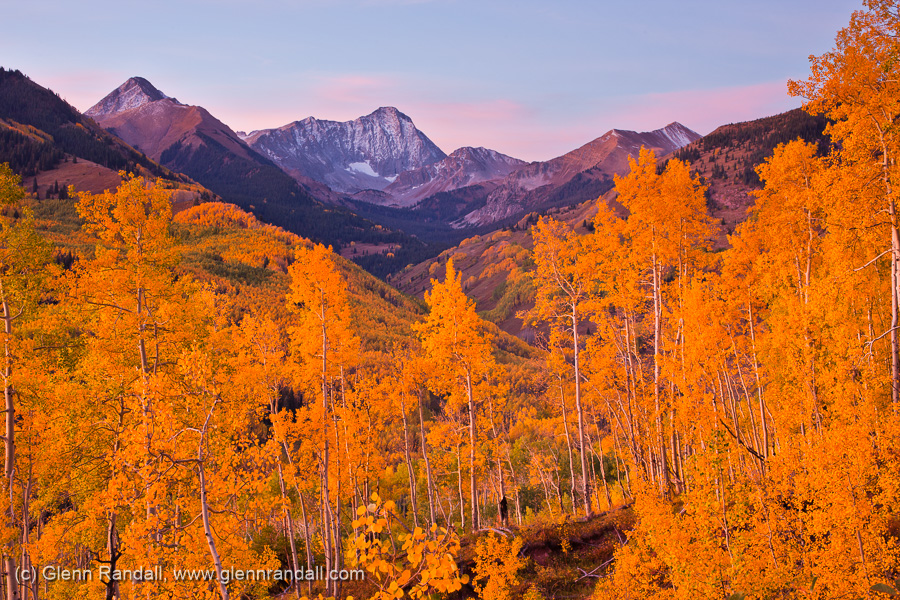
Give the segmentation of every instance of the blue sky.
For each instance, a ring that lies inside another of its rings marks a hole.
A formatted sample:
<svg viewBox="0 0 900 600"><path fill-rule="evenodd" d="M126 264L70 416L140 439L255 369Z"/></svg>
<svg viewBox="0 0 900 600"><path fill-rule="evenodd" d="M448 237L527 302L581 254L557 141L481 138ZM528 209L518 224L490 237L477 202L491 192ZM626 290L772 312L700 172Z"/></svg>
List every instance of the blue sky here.
<svg viewBox="0 0 900 600"><path fill-rule="evenodd" d="M6 26L0 41L0 66L20 69L38 83L54 90L82 111L133 75L140 75L184 103L202 105L235 130L271 129L308 116L346 121L384 106L396 106L447 153L462 145L485 146L527 160L545 160L574 149L612 128L652 130L676 120L705 135L721 124L767 116L801 105L801 100L786 95L786 80L808 76L808 56L831 50L835 34L861 6L859 1L816 0L736 2L704 0L611 2L506 0L185 0L130 1L0 0Z"/></svg>

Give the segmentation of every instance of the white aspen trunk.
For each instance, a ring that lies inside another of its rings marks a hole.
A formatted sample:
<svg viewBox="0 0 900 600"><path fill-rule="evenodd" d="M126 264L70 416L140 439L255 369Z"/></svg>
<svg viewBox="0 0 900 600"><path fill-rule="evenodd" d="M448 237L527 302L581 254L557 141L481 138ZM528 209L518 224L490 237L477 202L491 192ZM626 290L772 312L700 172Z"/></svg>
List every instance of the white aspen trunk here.
<svg viewBox="0 0 900 600"><path fill-rule="evenodd" d="M278 470L279 484L283 502L285 503L284 510L286 521L288 537L290 545L292 565L295 573L299 570L299 566L296 546L296 542L294 538L294 527L292 515L285 486L282 467L279 460ZM299 583L294 579L291 584L294 588L296 596L299 600L301 596L300 595Z"/></svg>
<svg viewBox="0 0 900 600"><path fill-rule="evenodd" d="M204 530L205 535L216 570L218 586L222 600L229 600L229 593L223 581L222 575L223 569L220 557L217 551L209 516L209 509L207 497L206 486L204 462L202 455L202 439L201 442L201 449L199 453L198 463L198 467L200 483L201 507L201 513Z"/></svg>
<svg viewBox="0 0 900 600"><path fill-rule="evenodd" d="M517 524L521 526L522 519L521 510L518 479L511 459L508 444L506 450L507 462L509 466L514 485L515 498L516 504L516 512Z"/></svg>
<svg viewBox="0 0 900 600"><path fill-rule="evenodd" d="M22 503L22 522L21 526L22 536L22 550L21 563L23 572L27 572L31 566L30 557L28 553L28 547L30 542L29 535L29 519L31 490L33 486L32 470L33 466L30 464L28 478L23 490ZM22 582L20 590L23 600L28 600L29 594L36 599L36 593L29 593L37 590L37 582Z"/></svg>
<svg viewBox="0 0 900 600"><path fill-rule="evenodd" d="M630 314L625 313L624 317L625 325L625 356L627 387L627 421L630 451L636 468L640 465L644 481L649 481L653 477L648 473L646 462L643 457L643 452L639 446L635 432L634 402L636 398L636 376L633 364L632 339L630 323L631 319Z"/></svg>
<svg viewBox="0 0 900 600"><path fill-rule="evenodd" d="M573 517L576 516L576 510L577 506L575 489L576 483L576 478L574 472L574 458L568 424L567 413L562 380L560 377L560 395L562 415L566 440L569 463L570 479L570 491L572 499L572 511Z"/></svg>
<svg viewBox="0 0 900 600"><path fill-rule="evenodd" d="M768 427L766 421L766 410L759 371L755 340L755 328L753 320L752 302L748 297L748 321L753 353L754 371L757 389L758 403L763 450L762 454L765 460L769 458L769 450L770 444Z"/></svg>
<svg viewBox="0 0 900 600"><path fill-rule="evenodd" d="M545 494L545 500L547 504L548 508L550 512L551 518L554 517L552 502L551 501L549 487L546 480L544 470L543 468L539 468L538 471Z"/></svg>
<svg viewBox="0 0 900 600"><path fill-rule="evenodd" d="M605 468L604 454L602 448L602 437L596 413L596 411L592 411L592 415L597 435L597 443L600 447L600 451L598 459L601 467L601 475L603 482L608 507L607 510L611 510L612 503Z"/></svg>
<svg viewBox="0 0 900 600"><path fill-rule="evenodd" d="M339 571L343 568L343 539L341 535L341 490L342 480L340 475L343 471L340 451L340 428L338 424L338 414L335 408L334 396L332 393L332 418L335 438L334 447L338 450L336 460L335 470L338 475L336 479L335 501L335 510L331 517L332 523L333 547L333 558L332 569ZM345 407L345 386L343 364L340 368L341 376L341 405ZM343 582L338 580L333 583L332 592L336 598L340 598Z"/></svg>
<svg viewBox="0 0 900 600"><path fill-rule="evenodd" d="M304 537L306 560L306 566L307 570L312 570L312 554L310 544L309 523L306 511L304 494L298 490L299 498L301 506L301 515L303 519L304 529ZM308 593L311 594L312 586L312 582L308 578L307 583Z"/></svg>
<svg viewBox="0 0 900 600"><path fill-rule="evenodd" d="M659 459L659 468L658 472L660 488L664 496L668 497L670 484L665 437L663 425L660 386L660 365L662 316L661 285L659 267L655 253L652 258L654 318L654 357L653 361L654 377L654 393Z"/></svg>
<svg viewBox="0 0 900 600"><path fill-rule="evenodd" d="M506 498L505 493L505 487L502 463L502 459L498 450L496 461L497 470L499 482L498 515L502 525L503 519L502 510L502 504ZM489 397L490 419L493 438L496 444L500 443L500 437L498 434L495 419L495 413L493 403L493 397ZM507 503L507 521L508 519L508 501Z"/></svg>
<svg viewBox="0 0 900 600"><path fill-rule="evenodd" d="M898 230L898 221L895 202L892 198L890 202L892 260L891 265L891 335L892 397L893 411L897 411L900 404L900 337L898 337L898 328L900 328L900 281L900 230Z"/></svg>
<svg viewBox="0 0 900 600"><path fill-rule="evenodd" d="M471 507L471 515L472 531L476 531L479 527L478 498L476 484L475 457L475 410L473 392L473 387L471 373L471 367L466 364L466 379L468 399L469 419L469 455L470 477Z"/></svg>
<svg viewBox="0 0 900 600"><path fill-rule="evenodd" d="M107 550L109 557L109 563L110 571L113 572L117 569L117 562L120 555L118 537L116 526L117 516L115 512L110 512L108 516L107 529ZM119 582L115 579L111 579L106 585L106 600L118 600L120 597Z"/></svg>
<svg viewBox="0 0 900 600"><path fill-rule="evenodd" d="M199 479L201 510L201 515L204 532L217 574L217 582L222 600L229 600L229 594L222 577L223 567L217 549L210 520L205 471L205 460L203 449L210 421L215 408L218 403L218 399L216 399L209 411L200 432L200 439L198 444L197 463Z"/></svg>
<svg viewBox="0 0 900 600"><path fill-rule="evenodd" d="M900 339L898 329L900 325L900 233L896 202L892 195L892 183L890 173L890 168L893 162L893 156L888 147L884 130L876 123L879 130L882 153L881 165L883 182L885 189L885 196L888 200L888 212L891 224L890 230L891 238L891 331L890 335L891 343L891 370L892 404L895 414L900 408Z"/></svg>
<svg viewBox="0 0 900 600"><path fill-rule="evenodd" d="M326 299L323 290L320 290L321 299L320 312L322 331L322 378L321 382L322 390L322 426L323 448L321 477L323 512L322 533L324 548L325 569L328 573L333 567L333 548L331 543L332 527L329 493L329 454L327 362L328 344L326 321ZM332 590L332 582L326 579L325 586L326 597Z"/></svg>
<svg viewBox="0 0 900 600"><path fill-rule="evenodd" d="M403 396L401 393L400 398L400 410L402 418L404 437L404 443L405 459L407 466L410 490L411 498L411 506L413 514L414 527L418 527L416 476L413 466L410 451L409 433L405 407L403 400Z"/></svg>
<svg viewBox="0 0 900 600"><path fill-rule="evenodd" d="M430 519L432 525L436 523L435 514L433 492L433 484L429 458L427 447L427 443L424 424L424 416L422 402L422 391L419 392L418 405L420 432L423 458L425 463L427 486Z"/></svg>
<svg viewBox="0 0 900 600"><path fill-rule="evenodd" d="M456 444L456 448L458 472L458 488L460 503L460 517L461 519L460 528L465 530L465 507L463 490L462 475L461 450L460 444Z"/></svg>
<svg viewBox="0 0 900 600"><path fill-rule="evenodd" d="M18 524L15 512L14 491L15 457L15 411L11 381L13 360L11 345L12 331L12 317L8 303L4 297L1 304L3 312L0 316L4 323L4 341L5 359L3 372L5 408L5 481L9 503L8 526L15 528ZM11 541L6 550L7 591L6 589L7 600L19 600L19 590L16 580L16 561Z"/></svg>
<svg viewBox="0 0 900 600"><path fill-rule="evenodd" d="M575 304L573 302L571 314L573 337L575 392L576 409L578 420L580 455L582 483L583 505L586 517L592 515L592 507L587 467L585 436L584 414L581 395L580 356L577 330L579 321Z"/></svg>

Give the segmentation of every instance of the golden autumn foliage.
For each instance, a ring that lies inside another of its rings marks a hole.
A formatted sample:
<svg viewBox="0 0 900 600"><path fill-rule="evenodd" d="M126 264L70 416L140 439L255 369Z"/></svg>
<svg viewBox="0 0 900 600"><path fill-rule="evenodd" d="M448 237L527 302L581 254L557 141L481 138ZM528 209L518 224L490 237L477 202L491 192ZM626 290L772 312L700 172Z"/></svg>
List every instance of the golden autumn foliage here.
<svg viewBox="0 0 900 600"><path fill-rule="evenodd" d="M491 533L477 542L474 586L480 600L511 600L513 589L520 582L517 573L525 565L525 560L519 555L523 541L519 538L509 540Z"/></svg>
<svg viewBox="0 0 900 600"><path fill-rule="evenodd" d="M425 321L416 326L432 376L427 385L436 392L449 396L448 407L458 411L465 407L468 419L469 489L470 518L469 525L474 531L478 529L480 520L478 507L476 454L480 435L477 425L481 391L490 384L488 378L494 364L491 345L485 326L475 312L473 302L464 295L459 273L454 269L452 259L447 266L445 280L441 282L432 281L432 288L424 297L431 310ZM460 517L463 522L462 466L460 448L465 442L457 438L456 442L460 495Z"/></svg>
<svg viewBox="0 0 900 600"><path fill-rule="evenodd" d="M624 588L632 598L837 598L872 597L875 592L893 594L900 551L897 474L900 427L896 390L896 233L892 189L894 141L884 121L895 109L896 95L891 96L896 9L883 2L870 2L838 36L837 50L813 60L813 77L791 88L813 100L807 107L836 119L829 132L842 144L823 160L812 146L799 141L782 146L757 170L764 184L749 219L730 238L731 246L709 272L674 273L679 293L663 300L662 319L675 325L672 337L661 336L658 379L670 390L667 400L630 420L619 401L605 402L621 427L620 435L639 449L642 428L650 446L660 430L659 455L673 457L666 471L676 485L674 494L647 476L630 479L640 522L618 554L615 569L597 588L595 598L619 598ZM608 396L625 393L605 371L617 369L614 348L595 366ZM619 362L645 361L639 348Z"/></svg>
<svg viewBox="0 0 900 600"><path fill-rule="evenodd" d="M433 525L428 529L416 527L413 531L399 534L395 543L389 531L389 519L393 521L396 504L392 501L382 502L378 494L373 494L370 504L357 508L357 519L352 522L353 530L359 530L348 551L353 556L351 563L355 566L362 566L371 576L371 580L379 591L370 598L381 600L407 597L419 600L457 591L468 581L468 577L460 574L455 560L460 548L459 538L450 530Z"/></svg>
<svg viewBox="0 0 900 600"><path fill-rule="evenodd" d="M546 573L595 582L594 599L893 598L900 592L900 229L896 209L897 119L900 115L900 16L894 2L870 0L838 36L834 51L812 59L812 76L790 89L806 97L809 110L827 115L834 145L827 157L800 140L780 146L756 169L763 184L747 219L716 253L702 182L678 159L662 165L644 149L630 162L630 172L615 179L621 214L600 202L591 228L573 228L549 217L532 227L533 251L513 242L509 231L477 236L446 256L446 276L432 280L423 305L363 273L330 249L261 223L240 208L211 202L171 215L172 189L126 174L118 190L79 195L76 207L84 227L55 255L28 209L18 178L0 166L0 321L3 322L4 494L0 494L2 572L46 568L160 570L167 577L153 582L94 577L59 581L4 581L6 598L442 598L474 590L482 599L558 596ZM605 520L602 538L559 536L562 561L586 546L609 553L581 574L532 563L518 534L530 525L560 523L562 531L627 504L637 518L633 530ZM509 273L507 285L535 297L534 309L525 316L541 350L524 350L476 314L466 287ZM461 276L457 263L481 246L492 263L482 274ZM362 573L362 580L294 578L297 572ZM231 578L235 569L280 573L279 578Z"/></svg>

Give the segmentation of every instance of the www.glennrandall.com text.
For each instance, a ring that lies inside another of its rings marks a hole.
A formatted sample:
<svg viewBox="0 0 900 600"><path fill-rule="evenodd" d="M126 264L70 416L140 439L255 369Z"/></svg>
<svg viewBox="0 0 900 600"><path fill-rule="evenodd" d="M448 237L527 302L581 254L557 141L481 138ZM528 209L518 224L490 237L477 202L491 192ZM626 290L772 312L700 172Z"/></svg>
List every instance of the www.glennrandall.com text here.
<svg viewBox="0 0 900 600"><path fill-rule="evenodd" d="M327 570L318 566L312 569L285 570L275 569L240 569L233 567L223 569L220 576L214 569L172 569L171 576L175 581L211 581L218 580L226 584L231 581L320 581L324 580L341 581L358 581L364 578L364 570ZM19 571L18 578L21 583L36 581L40 579L47 581L93 581L95 578L100 581L126 581L143 582L168 581L169 577L160 565L151 568L121 569L113 569L109 566L101 565L94 569L74 569L49 565L39 569L35 568Z"/></svg>

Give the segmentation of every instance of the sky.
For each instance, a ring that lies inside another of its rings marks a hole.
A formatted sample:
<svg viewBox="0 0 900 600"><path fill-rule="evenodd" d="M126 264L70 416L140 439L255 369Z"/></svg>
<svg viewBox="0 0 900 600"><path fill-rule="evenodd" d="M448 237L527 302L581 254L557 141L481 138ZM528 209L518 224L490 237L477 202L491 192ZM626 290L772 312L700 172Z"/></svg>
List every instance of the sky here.
<svg viewBox="0 0 900 600"><path fill-rule="evenodd" d="M447 154L460 146L483 146L526 160L546 160L574 149L613 128L649 131L676 121L704 135L720 125L763 117L801 106L802 99L787 96L786 81L809 77L809 56L827 52L862 0L634 0L627 2L556 0L160 0L139 2L131 0L0 0L6 26L0 40L0 66L18 69L83 112L131 76L143 76L164 93L184 103L202 106L236 131L276 128L307 116L346 122L383 106L396 106Z"/></svg>

